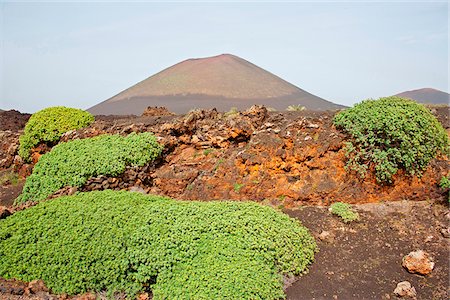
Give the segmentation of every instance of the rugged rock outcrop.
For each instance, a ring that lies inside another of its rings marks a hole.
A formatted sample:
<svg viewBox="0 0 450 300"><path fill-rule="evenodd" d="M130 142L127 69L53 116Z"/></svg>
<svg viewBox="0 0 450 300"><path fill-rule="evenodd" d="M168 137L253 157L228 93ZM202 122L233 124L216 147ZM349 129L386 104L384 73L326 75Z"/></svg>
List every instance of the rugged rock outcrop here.
<svg viewBox="0 0 450 300"><path fill-rule="evenodd" d="M175 198L200 200L223 199L265 201L276 201L287 206L302 204L318 204L325 205L338 201L353 203L401 200L445 199L445 195L438 185L439 180L448 170L448 163L445 157L433 160L421 178L406 176L402 173L396 174L393 185L379 185L371 175L363 179L345 170L344 135L332 126L333 112L298 112L270 113L263 107L255 106L245 112L220 113L215 110L195 110L184 116L132 118L118 120L100 119L87 128L68 132L61 137L60 142L106 134L128 134L132 132L153 132L165 147L162 157L156 163L140 168L129 168L120 176L91 178L81 190L124 189L139 187L146 192L167 195ZM16 169L27 175L33 164L26 165L10 154ZM40 145L33 153L34 162L38 161L39 155L49 150L48 146Z"/></svg>
<svg viewBox="0 0 450 300"><path fill-rule="evenodd" d="M172 116L176 114L171 112L165 107L152 107L150 106L146 108L142 115L143 117L154 116Z"/></svg>

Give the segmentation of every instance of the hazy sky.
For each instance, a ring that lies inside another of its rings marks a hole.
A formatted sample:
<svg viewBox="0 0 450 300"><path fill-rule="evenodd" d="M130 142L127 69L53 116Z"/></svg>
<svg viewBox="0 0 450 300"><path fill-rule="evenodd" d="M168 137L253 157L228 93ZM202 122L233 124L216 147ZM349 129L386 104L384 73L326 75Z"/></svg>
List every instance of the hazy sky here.
<svg viewBox="0 0 450 300"><path fill-rule="evenodd" d="M449 6L448 1L432 2L307 2L187 3L147 2L142 3L98 2L59 3L51 2L6 2L0 0L0 108L32 112L48 106L61 105L82 108L89 108L163 69L188 58L213 56L223 53L235 54L318 96L337 103L350 105L363 99L390 95L407 90L428 86L449 92L448 24Z"/></svg>

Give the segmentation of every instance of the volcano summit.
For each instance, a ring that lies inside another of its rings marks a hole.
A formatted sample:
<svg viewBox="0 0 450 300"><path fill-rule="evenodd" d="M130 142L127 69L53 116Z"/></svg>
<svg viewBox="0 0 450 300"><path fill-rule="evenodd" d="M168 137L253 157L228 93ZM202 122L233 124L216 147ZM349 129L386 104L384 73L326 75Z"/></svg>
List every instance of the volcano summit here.
<svg viewBox="0 0 450 300"><path fill-rule="evenodd" d="M218 56L196 59L188 59L170 67L142 81L107 100L88 109L91 113L107 115L141 114L147 106L165 106L171 111L178 113L185 113L194 108L216 108L220 111L226 111L233 107L240 109L245 109L255 104L263 105L284 111L289 105L300 105L312 110L329 110L342 108L342 106L332 103L305 91L261 68L239 57L228 54L223 54Z"/></svg>

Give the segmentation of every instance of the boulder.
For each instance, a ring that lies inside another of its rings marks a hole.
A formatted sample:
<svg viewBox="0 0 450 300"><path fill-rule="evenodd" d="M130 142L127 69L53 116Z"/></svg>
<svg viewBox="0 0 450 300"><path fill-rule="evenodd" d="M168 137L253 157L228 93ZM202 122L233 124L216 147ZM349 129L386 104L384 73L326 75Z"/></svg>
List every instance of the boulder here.
<svg viewBox="0 0 450 300"><path fill-rule="evenodd" d="M408 272L422 275L426 275L430 273L433 269L435 264L431 256L426 252L422 250L418 250L416 251L411 251L408 255L404 256L402 261L402 265Z"/></svg>
<svg viewBox="0 0 450 300"><path fill-rule="evenodd" d="M399 297L405 297L416 298L417 293L416 292L415 288L411 286L410 282L406 281L405 281L398 283L397 286L394 291L394 294Z"/></svg>

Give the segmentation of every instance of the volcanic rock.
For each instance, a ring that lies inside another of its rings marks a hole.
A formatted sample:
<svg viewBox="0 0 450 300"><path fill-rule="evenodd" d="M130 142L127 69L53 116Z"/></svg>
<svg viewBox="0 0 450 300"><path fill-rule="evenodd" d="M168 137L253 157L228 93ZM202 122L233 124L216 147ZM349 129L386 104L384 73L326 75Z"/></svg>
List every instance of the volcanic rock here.
<svg viewBox="0 0 450 300"><path fill-rule="evenodd" d="M433 269L435 264L434 264L433 260L430 255L426 252L422 250L417 250L410 253L403 258L402 263L403 267L407 269L408 272L412 273L416 273L422 275L426 275L430 273Z"/></svg>
<svg viewBox="0 0 450 300"><path fill-rule="evenodd" d="M48 292L49 290L45 285L44 281L42 280L32 280L28 285L29 291L34 294L35 294L39 292Z"/></svg>
<svg viewBox="0 0 450 300"><path fill-rule="evenodd" d="M4 206L0 206L0 219L3 219L9 216L10 214L11 216L11 211L6 207Z"/></svg>
<svg viewBox="0 0 450 300"><path fill-rule="evenodd" d="M398 282L397 286L394 291L394 294L399 297L408 297L415 298L417 294L415 288L411 286L411 285L408 281L404 281L399 283Z"/></svg>
<svg viewBox="0 0 450 300"><path fill-rule="evenodd" d="M171 112L165 107L152 107L150 106L146 108L142 115L143 117L148 116L170 116L175 115L175 114Z"/></svg>

